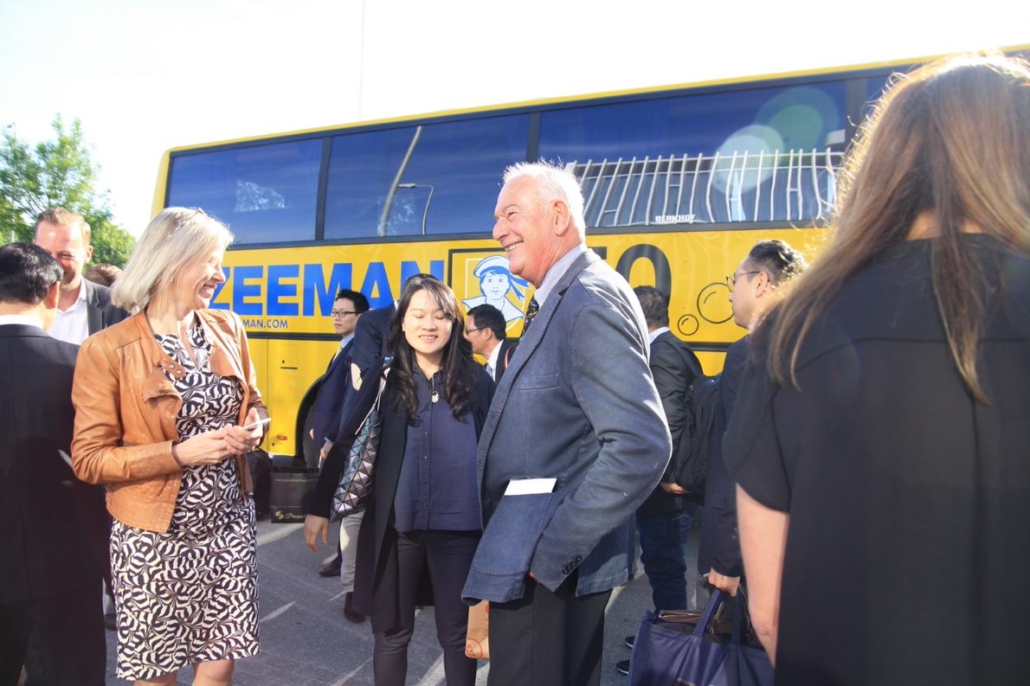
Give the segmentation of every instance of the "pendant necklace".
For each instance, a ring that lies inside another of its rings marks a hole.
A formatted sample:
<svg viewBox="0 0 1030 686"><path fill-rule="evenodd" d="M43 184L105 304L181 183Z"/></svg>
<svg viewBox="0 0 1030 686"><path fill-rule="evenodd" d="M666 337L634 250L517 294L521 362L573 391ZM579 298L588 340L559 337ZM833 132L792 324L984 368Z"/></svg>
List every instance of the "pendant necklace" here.
<svg viewBox="0 0 1030 686"><path fill-rule="evenodd" d="M431 378L431 403L437 403L439 399L439 395L435 387L436 373Z"/></svg>

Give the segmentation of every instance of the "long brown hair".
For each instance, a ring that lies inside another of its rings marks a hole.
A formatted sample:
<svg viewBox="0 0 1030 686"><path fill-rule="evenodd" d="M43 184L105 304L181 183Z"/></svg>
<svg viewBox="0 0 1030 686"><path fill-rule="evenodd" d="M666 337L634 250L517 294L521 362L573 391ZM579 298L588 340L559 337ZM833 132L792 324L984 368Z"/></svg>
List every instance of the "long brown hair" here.
<svg viewBox="0 0 1030 686"><path fill-rule="evenodd" d="M427 290L452 323L451 335L444 348L441 370L444 380L442 391L443 396L451 407L453 416L458 420L471 406L471 391L476 382L476 375L482 368L474 361L470 342L464 338L464 317L454 293L450 287L430 275L422 274L409 278L404 286L396 313L391 322L388 344L393 359L390 376L391 382L396 387L398 408L406 408L410 422L415 420L418 413L417 390L414 377L414 352L407 340L402 325L413 295L422 290Z"/></svg>
<svg viewBox="0 0 1030 686"><path fill-rule="evenodd" d="M797 385L796 367L802 341L845 281L889 246L907 240L915 219L926 212L933 220L931 257L932 287L953 361L971 393L982 402L987 402L976 372L976 357L984 323L985 279L960 239L967 224L998 238L1013 249L1030 253L1030 65L1019 59L984 55L947 58L896 78L863 128L840 173L835 234L829 246L779 309L767 356L772 377L780 383Z"/></svg>

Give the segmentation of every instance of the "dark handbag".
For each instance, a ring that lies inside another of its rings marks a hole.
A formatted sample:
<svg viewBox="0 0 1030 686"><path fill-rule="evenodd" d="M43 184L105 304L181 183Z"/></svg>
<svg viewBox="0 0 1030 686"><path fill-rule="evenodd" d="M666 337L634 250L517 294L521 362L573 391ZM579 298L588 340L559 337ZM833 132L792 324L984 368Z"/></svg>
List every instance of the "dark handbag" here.
<svg viewBox="0 0 1030 686"><path fill-rule="evenodd" d="M683 613L674 621L668 621L648 611L643 618L635 640L631 659L629 686L680 686L685 683L722 686L770 686L772 682L772 667L762 649L742 644L747 609L742 595L738 593L731 632L719 613L733 600L718 590L712 596L703 613Z"/></svg>
<svg viewBox="0 0 1030 686"><path fill-rule="evenodd" d="M331 521L335 521L352 514L364 511L371 500L374 483L373 474L380 443L382 416L380 412L380 404L386 381L386 374L384 371L375 401L357 431L338 484L334 492L330 515Z"/></svg>

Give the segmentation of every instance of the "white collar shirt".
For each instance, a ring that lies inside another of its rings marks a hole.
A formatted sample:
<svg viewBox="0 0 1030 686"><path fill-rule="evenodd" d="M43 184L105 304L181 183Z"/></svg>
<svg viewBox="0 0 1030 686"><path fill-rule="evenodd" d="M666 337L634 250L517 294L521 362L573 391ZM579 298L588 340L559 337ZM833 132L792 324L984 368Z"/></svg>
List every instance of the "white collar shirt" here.
<svg viewBox="0 0 1030 686"><path fill-rule="evenodd" d="M83 280L79 287L78 297L70 308L64 311L57 307L56 320L48 333L53 337L71 343L80 344L89 336L88 323L88 308L86 300L86 286Z"/></svg>
<svg viewBox="0 0 1030 686"><path fill-rule="evenodd" d="M18 325L31 326L42 330L43 326L39 319L30 316L22 315L15 315L0 315L0 326L5 325Z"/></svg>
<svg viewBox="0 0 1030 686"><path fill-rule="evenodd" d="M494 348L489 357L485 366L486 370L492 379L496 379L496 373L500 350L502 346L500 342L494 347Z"/></svg>
<svg viewBox="0 0 1030 686"><path fill-rule="evenodd" d="M663 333L667 331L671 331L669 327L660 327L649 334L649 344L653 344L656 338Z"/></svg>
<svg viewBox="0 0 1030 686"><path fill-rule="evenodd" d="M548 271L545 275L540 285L536 290L533 295L540 307L543 307L545 301L554 287L560 279L568 270L572 264L579 256L587 251L586 244L580 244L572 249L558 260Z"/></svg>

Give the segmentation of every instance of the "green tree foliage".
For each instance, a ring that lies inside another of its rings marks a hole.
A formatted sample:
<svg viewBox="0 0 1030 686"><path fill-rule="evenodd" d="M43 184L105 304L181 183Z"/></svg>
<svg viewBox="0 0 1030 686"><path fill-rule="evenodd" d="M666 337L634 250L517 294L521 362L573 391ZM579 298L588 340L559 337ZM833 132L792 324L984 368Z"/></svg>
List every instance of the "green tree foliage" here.
<svg viewBox="0 0 1030 686"><path fill-rule="evenodd" d="M52 122L55 139L42 142L33 147L18 138L9 127L4 130L0 148L0 245L9 241L32 241L34 233L35 218L44 210L53 207L62 207L81 214L92 227L91 242L94 248L92 262L124 266L135 244L133 236L114 223L108 206L107 191L98 191L95 186L99 168L91 158L92 150L85 142L80 121L76 118L68 129L59 114Z"/></svg>

